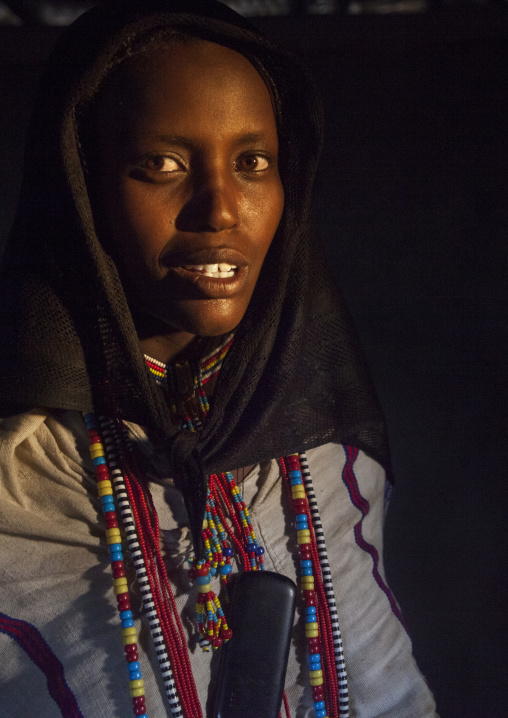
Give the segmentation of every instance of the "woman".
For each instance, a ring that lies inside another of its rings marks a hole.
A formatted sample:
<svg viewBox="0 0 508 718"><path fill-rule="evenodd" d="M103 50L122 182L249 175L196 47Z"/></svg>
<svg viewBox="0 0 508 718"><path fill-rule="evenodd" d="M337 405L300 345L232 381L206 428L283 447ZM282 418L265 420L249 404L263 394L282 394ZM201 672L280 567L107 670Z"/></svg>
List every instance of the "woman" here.
<svg viewBox="0 0 508 718"><path fill-rule="evenodd" d="M386 584L380 557L385 468L389 466L383 423L343 307L316 248L308 217L310 192L320 144L321 113L313 85L302 68L225 7L214 2L109 3L87 13L68 30L50 60L30 134L21 199L3 265L2 422L0 527L2 532L2 702L10 716L193 716L219 714L215 697L224 689L230 703L237 688L217 677L217 665L231 635L225 585L237 568L274 571L299 582L303 592L289 650L284 703L292 716L435 716L433 699L415 665L398 608ZM243 715L260 716L267 687ZM247 683L251 667L248 653L240 682Z"/></svg>

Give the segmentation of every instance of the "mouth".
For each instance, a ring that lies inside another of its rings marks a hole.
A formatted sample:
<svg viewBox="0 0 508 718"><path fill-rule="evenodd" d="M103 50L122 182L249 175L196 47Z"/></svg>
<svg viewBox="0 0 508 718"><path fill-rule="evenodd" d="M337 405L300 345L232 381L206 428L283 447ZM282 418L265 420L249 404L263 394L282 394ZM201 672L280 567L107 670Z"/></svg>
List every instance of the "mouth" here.
<svg viewBox="0 0 508 718"><path fill-rule="evenodd" d="M233 296L243 289L249 273L249 260L239 251L226 247L208 248L188 250L188 248L170 251L161 259L168 272L180 285L183 292L188 292L190 297L210 299L225 299Z"/></svg>

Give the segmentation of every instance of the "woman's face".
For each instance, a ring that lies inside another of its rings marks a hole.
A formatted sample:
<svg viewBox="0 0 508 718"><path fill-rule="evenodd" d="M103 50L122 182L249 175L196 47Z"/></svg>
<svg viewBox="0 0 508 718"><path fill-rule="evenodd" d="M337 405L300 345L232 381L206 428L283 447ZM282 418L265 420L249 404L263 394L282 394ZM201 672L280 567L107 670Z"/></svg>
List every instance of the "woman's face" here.
<svg viewBox="0 0 508 718"><path fill-rule="evenodd" d="M112 253L130 301L174 331L207 336L223 334L237 326L246 311L267 252L281 218L284 196L277 165L278 143L276 124L270 96L264 81L247 59L233 50L206 41L177 42L125 61L100 97L94 114L95 130L93 204L100 239Z"/></svg>

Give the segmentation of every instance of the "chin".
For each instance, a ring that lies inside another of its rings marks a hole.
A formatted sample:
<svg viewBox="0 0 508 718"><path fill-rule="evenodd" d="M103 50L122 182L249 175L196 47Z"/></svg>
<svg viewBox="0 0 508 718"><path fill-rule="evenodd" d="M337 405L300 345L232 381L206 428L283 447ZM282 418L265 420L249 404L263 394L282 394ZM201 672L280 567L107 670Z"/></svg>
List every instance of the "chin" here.
<svg viewBox="0 0 508 718"><path fill-rule="evenodd" d="M227 300L217 300L197 301L187 300L179 304L158 317L167 325L178 331L182 331L199 336L206 337L218 336L230 333L237 327L244 315L247 307L231 306L231 302Z"/></svg>

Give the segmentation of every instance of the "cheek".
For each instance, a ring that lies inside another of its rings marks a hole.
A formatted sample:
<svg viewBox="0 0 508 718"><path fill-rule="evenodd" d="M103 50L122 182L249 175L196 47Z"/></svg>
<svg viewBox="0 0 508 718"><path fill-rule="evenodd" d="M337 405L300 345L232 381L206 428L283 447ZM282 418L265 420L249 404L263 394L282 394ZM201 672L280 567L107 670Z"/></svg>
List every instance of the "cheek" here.
<svg viewBox="0 0 508 718"><path fill-rule="evenodd" d="M150 274L159 274L163 271L159 264L159 257L169 238L174 227L174 212L170 201L157 194L146 190L143 184L138 182L134 187L128 183L119 187L116 205L109 214L108 229L119 262L129 271L136 266L136 273L147 269Z"/></svg>
<svg viewBox="0 0 508 718"><path fill-rule="evenodd" d="M284 205L284 191L280 179L277 178L268 185L261 187L258 192L254 192L250 200L247 212L249 219L249 226L250 232L264 258L264 256L268 250L279 225L282 216Z"/></svg>

